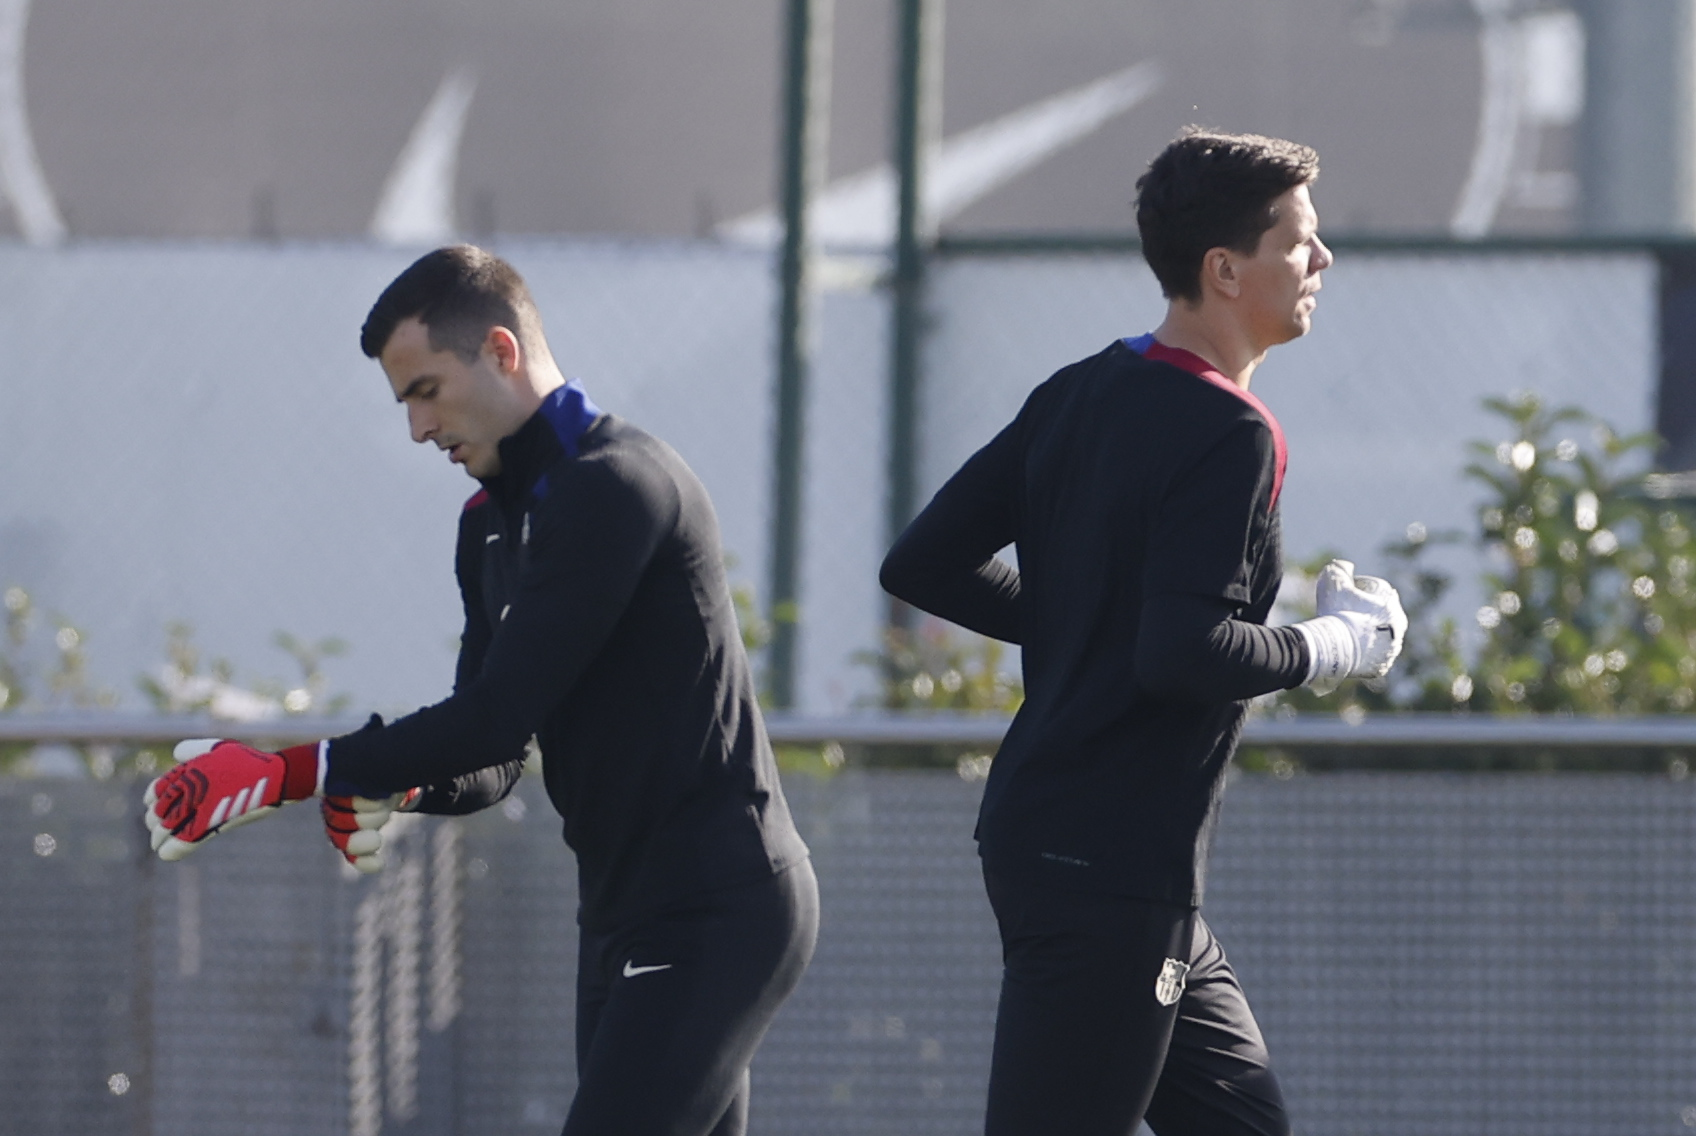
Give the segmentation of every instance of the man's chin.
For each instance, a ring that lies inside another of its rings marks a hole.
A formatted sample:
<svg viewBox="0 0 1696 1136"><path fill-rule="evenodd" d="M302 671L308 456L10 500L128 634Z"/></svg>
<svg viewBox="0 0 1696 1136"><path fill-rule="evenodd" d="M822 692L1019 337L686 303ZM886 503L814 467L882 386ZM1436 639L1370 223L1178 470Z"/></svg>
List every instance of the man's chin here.
<svg viewBox="0 0 1696 1136"><path fill-rule="evenodd" d="M1311 320L1303 315L1293 319L1279 330L1276 336L1263 341L1264 345L1260 348L1261 352L1305 336L1310 329Z"/></svg>

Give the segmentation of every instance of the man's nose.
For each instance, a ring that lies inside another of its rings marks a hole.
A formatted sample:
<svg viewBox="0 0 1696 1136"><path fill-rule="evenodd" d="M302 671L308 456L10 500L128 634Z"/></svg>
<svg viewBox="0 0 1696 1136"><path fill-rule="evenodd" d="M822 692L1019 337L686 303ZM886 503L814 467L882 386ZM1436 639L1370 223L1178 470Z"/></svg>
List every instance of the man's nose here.
<svg viewBox="0 0 1696 1136"><path fill-rule="evenodd" d="M1324 271L1333 265L1334 257L1331 251L1316 235L1314 241L1314 252L1311 262L1311 271L1316 272Z"/></svg>
<svg viewBox="0 0 1696 1136"><path fill-rule="evenodd" d="M411 437L414 442L421 443L428 441L437 428L433 418L424 407L414 404L408 404L408 415Z"/></svg>

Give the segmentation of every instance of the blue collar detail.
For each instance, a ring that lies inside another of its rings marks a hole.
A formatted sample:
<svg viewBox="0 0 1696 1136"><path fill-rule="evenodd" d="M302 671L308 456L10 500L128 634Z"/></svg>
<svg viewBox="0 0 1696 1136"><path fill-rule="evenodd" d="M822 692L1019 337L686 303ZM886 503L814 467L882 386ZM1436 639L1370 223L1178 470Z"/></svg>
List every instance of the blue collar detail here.
<svg viewBox="0 0 1696 1136"><path fill-rule="evenodd" d="M597 419L603 415L603 411L590 400L579 380L573 379L546 395L540 408L540 414L550 424L567 456L578 456L580 438Z"/></svg>
<svg viewBox="0 0 1696 1136"><path fill-rule="evenodd" d="M581 437L604 412L591 401L579 380L573 379L546 395L538 412L540 416L552 429L566 455L572 458L579 456ZM531 501L539 501L546 496L550 488L548 475L544 472L531 487Z"/></svg>

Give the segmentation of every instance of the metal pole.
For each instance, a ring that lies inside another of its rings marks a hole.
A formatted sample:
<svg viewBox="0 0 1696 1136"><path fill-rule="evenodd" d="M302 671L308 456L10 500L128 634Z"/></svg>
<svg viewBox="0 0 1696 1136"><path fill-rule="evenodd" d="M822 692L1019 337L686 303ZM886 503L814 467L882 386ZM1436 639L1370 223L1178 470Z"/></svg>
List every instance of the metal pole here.
<svg viewBox="0 0 1696 1136"><path fill-rule="evenodd" d="M1583 0L1578 7L1585 24L1585 103L1580 132L1581 213L1584 231L1596 234L1654 235L1687 234L1696 229L1696 5L1690 0Z"/></svg>
<svg viewBox="0 0 1696 1136"><path fill-rule="evenodd" d="M894 163L898 179L897 224L893 264L888 471L887 537L892 543L917 511L917 420L922 361L926 256L935 232L924 201L927 166L939 145L943 0L899 0L895 140Z"/></svg>
<svg viewBox="0 0 1696 1136"><path fill-rule="evenodd" d="M782 205L785 227L781 256L770 592L771 643L769 689L772 705L784 709L794 704L797 643L800 615L799 576L801 541L805 404L812 343L811 257L807 207L823 178L826 162L832 0L789 0L782 133L780 152Z"/></svg>

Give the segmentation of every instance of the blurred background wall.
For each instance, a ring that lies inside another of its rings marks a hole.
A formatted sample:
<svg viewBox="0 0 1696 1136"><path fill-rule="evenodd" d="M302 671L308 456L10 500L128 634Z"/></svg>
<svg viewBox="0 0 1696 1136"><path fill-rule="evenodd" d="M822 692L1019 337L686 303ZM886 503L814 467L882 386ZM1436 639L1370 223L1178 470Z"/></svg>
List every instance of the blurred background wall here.
<svg viewBox="0 0 1696 1136"><path fill-rule="evenodd" d="M163 659L167 624L182 620L244 679L288 678L293 664L270 644L275 631L348 641L330 684L365 705L403 710L445 690L458 623L447 552L465 480L405 440L403 419L354 340L369 300L418 251L455 238L481 239L511 257L534 283L560 359L607 406L676 443L715 494L737 578L764 597L771 543L775 195L782 4L736 0L705 7L382 0L363 6L149 0L116 8L74 0L8 0L0 6L0 223L14 238L0 249L0 586L17 585L80 628L93 676L122 699ZM1156 323L1162 302L1128 239L1134 178L1150 156L1187 121L1287 135L1318 146L1326 168L1315 197L1340 250L1310 339L1276 353L1257 383L1294 443L1285 527L1292 560L1334 547L1363 561L1408 524L1469 524L1463 441L1489 433L1478 400L1523 388L1602 412L1623 429L1663 428L1672 465L1691 458L1696 357L1661 312L1693 291L1669 251L1693 226L1690 3L1630 0L1575 6L1495 0L1069 0L950 6L944 20L934 218L941 239L928 285L916 465L926 495L1057 366ZM827 179L813 212L823 289L806 417L797 706L839 711L870 696L873 675L850 656L876 647L885 611L873 577L886 535L889 295L883 253L895 225L889 149L894 5L840 0L831 25Z"/></svg>
<svg viewBox="0 0 1696 1136"><path fill-rule="evenodd" d="M323 0L140 0L117 7L90 0L6 0L19 33L11 45L41 173L70 235L81 238L337 239L366 236L404 148L435 98L444 100L436 125L457 138L452 183L455 222L466 233L575 233L700 238L774 200L783 4L778 0L727 0L688 6L645 0L606 5L577 0L371 0L354 8ZM1606 0L1588 8L1514 0L1059 0L1042 6L990 0L949 5L944 22L942 133L952 138L1142 62L1157 66L1159 82L1095 127L945 220L955 232L1125 231L1134 177L1180 124L1200 122L1303 139L1325 156L1322 208L1333 232L1448 233L1465 203L1469 229L1563 233L1594 227L1654 232L1686 206L1610 206L1602 182L1649 187L1620 196L1654 201L1658 166L1683 161L1662 126L1685 70L1687 0ZM885 0L840 0L834 5L829 176L839 180L888 160L895 8ZM1577 140L1593 120L1598 162L1587 164ZM1587 44L1606 81L1598 91L1585 87ZM1594 170L1596 221L1577 190Z"/></svg>

